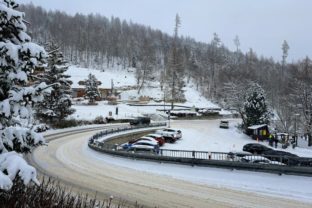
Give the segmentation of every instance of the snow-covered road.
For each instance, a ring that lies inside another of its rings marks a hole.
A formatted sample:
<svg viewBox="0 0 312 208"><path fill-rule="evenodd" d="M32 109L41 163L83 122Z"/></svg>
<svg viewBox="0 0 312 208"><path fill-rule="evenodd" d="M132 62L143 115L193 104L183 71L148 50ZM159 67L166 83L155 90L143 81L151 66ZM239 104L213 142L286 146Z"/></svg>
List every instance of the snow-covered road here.
<svg viewBox="0 0 312 208"><path fill-rule="evenodd" d="M76 135L66 136L60 139L51 141L47 147L41 147L36 149L33 154L34 160L40 168L52 175L69 183L77 185L81 190L85 189L97 191L97 196L102 197L112 195L126 200L153 207L270 207L312 207L312 178L308 177L267 174L241 171L233 171L221 169L201 167L194 167L179 165L140 161L109 156L93 151L87 147L87 138L97 131L93 131ZM214 123L216 121L195 121L192 126L189 121L186 122L180 121L172 125L181 128L199 128L201 122L203 127Z"/></svg>

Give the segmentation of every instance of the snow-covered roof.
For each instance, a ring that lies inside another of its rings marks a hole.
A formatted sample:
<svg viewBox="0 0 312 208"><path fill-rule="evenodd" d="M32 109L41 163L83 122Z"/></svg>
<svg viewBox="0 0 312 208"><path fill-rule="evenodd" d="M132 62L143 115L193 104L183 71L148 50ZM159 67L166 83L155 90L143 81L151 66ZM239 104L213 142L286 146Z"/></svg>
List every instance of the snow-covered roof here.
<svg viewBox="0 0 312 208"><path fill-rule="evenodd" d="M253 125L248 127L248 129L252 129L253 130L261 128L267 126L267 124L261 124L259 125Z"/></svg>

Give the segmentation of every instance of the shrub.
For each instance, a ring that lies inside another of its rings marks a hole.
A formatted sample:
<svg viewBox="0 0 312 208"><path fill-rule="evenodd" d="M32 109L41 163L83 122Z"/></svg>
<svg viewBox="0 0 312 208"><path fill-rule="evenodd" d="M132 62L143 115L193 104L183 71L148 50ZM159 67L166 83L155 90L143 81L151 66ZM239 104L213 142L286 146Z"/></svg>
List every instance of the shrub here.
<svg viewBox="0 0 312 208"><path fill-rule="evenodd" d="M25 186L21 180L17 179L14 183L14 186L9 191L5 191L0 189L0 198L1 208L23 208L27 207L32 208L114 208L137 207L142 207L138 205L131 205L121 201L114 201L113 197L102 201L92 198L87 195L77 195L72 193L71 191L67 190L58 183L53 180L44 178L40 186Z"/></svg>
<svg viewBox="0 0 312 208"><path fill-rule="evenodd" d="M107 122L107 121L103 116L99 116L95 118L93 122L95 124L106 124Z"/></svg>
<svg viewBox="0 0 312 208"><path fill-rule="evenodd" d="M68 120L63 120L55 123L52 125L56 128L66 128L78 126L80 124L76 121L78 120L72 119Z"/></svg>

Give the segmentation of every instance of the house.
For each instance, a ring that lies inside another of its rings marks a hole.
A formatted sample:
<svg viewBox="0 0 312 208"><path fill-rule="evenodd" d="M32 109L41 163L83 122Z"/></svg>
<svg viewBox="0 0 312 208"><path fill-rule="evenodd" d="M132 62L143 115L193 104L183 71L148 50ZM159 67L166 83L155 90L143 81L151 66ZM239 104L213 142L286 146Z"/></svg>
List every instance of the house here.
<svg viewBox="0 0 312 208"><path fill-rule="evenodd" d="M73 84L72 91L72 98L77 98L84 97L85 95L85 80L81 80L83 81L78 81L78 82ZM107 100L111 95L112 97L112 91L111 87L106 87L102 85L102 82L98 81L98 90L100 94L100 98L96 100ZM118 97L120 93L115 90L117 89L114 89L114 91L113 95Z"/></svg>
<svg viewBox="0 0 312 208"><path fill-rule="evenodd" d="M85 95L85 91L84 87L79 87L77 88L71 88L71 94L72 98L77 98L84 97Z"/></svg>
<svg viewBox="0 0 312 208"><path fill-rule="evenodd" d="M268 137L270 133L269 134L269 129L267 124L262 124L258 125L253 125L248 127L246 131L246 134L252 137L253 139L258 140L266 140Z"/></svg>
<svg viewBox="0 0 312 208"><path fill-rule="evenodd" d="M85 87L83 86L79 87L75 87L71 88L72 90L72 98L77 98L84 97L86 93L85 92ZM111 89L109 88L105 88L99 87L98 90L100 94L100 101L101 99L103 100L107 100L107 98L111 96ZM115 92L115 93L117 96L120 94Z"/></svg>

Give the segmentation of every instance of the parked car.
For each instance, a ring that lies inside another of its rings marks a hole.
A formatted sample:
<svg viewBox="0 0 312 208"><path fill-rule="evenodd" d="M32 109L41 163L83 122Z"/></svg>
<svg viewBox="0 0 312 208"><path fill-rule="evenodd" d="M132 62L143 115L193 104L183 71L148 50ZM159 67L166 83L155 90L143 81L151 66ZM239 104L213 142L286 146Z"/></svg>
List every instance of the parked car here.
<svg viewBox="0 0 312 208"><path fill-rule="evenodd" d="M290 165L298 165L300 164L300 160L299 156L296 155L285 151L275 150L267 150L262 153L264 156L272 161L282 162L282 163Z"/></svg>
<svg viewBox="0 0 312 208"><path fill-rule="evenodd" d="M159 146L156 142L156 144L150 141L142 140L137 142L136 142L132 144L128 150L129 151L148 151L159 154Z"/></svg>
<svg viewBox="0 0 312 208"><path fill-rule="evenodd" d="M165 138L166 142L174 143L177 140L181 138L182 138L182 132L179 130L177 130L169 128L167 128L160 130L156 130L156 132L154 133L162 135Z"/></svg>
<svg viewBox="0 0 312 208"><path fill-rule="evenodd" d="M243 151L245 151L255 154L261 154L265 151L272 150L272 149L264 145L256 143L250 143L243 146Z"/></svg>
<svg viewBox="0 0 312 208"><path fill-rule="evenodd" d="M221 120L220 123L219 127L222 128L228 129L229 127L229 121L223 120Z"/></svg>
<svg viewBox="0 0 312 208"><path fill-rule="evenodd" d="M297 158L298 160L298 164L296 165L301 166L312 167L312 158L299 157Z"/></svg>
<svg viewBox="0 0 312 208"><path fill-rule="evenodd" d="M118 146L117 149L118 150L129 150L129 148L133 145L131 143L127 142L128 143L124 143Z"/></svg>
<svg viewBox="0 0 312 208"><path fill-rule="evenodd" d="M289 152L284 151L276 150L271 149L271 150L264 151L263 154L263 155L274 156L279 156L292 157L296 158L299 156L295 154L293 154Z"/></svg>
<svg viewBox="0 0 312 208"><path fill-rule="evenodd" d="M159 146L163 146L165 144L165 140L163 136L159 134L149 134L144 136L153 138L158 141Z"/></svg>
<svg viewBox="0 0 312 208"><path fill-rule="evenodd" d="M262 156L254 155L250 155L242 157L241 161L251 163L269 164L270 164L270 160Z"/></svg>
<svg viewBox="0 0 312 208"><path fill-rule="evenodd" d="M273 161L265 157L256 155L250 155L242 157L241 161L244 162L260 164L282 165L286 165L284 163L276 161Z"/></svg>
<svg viewBox="0 0 312 208"><path fill-rule="evenodd" d="M141 137L139 138L134 140L130 140L129 143L131 144L135 143L139 141L149 141L155 144L159 144L158 141L151 137L143 136L145 137Z"/></svg>
<svg viewBox="0 0 312 208"><path fill-rule="evenodd" d="M241 161L242 157L250 155L252 155L252 153L243 151L239 151L241 152L229 152L227 155L227 159L231 161Z"/></svg>
<svg viewBox="0 0 312 208"><path fill-rule="evenodd" d="M149 117L138 117L130 121L130 125L149 125L151 121Z"/></svg>

